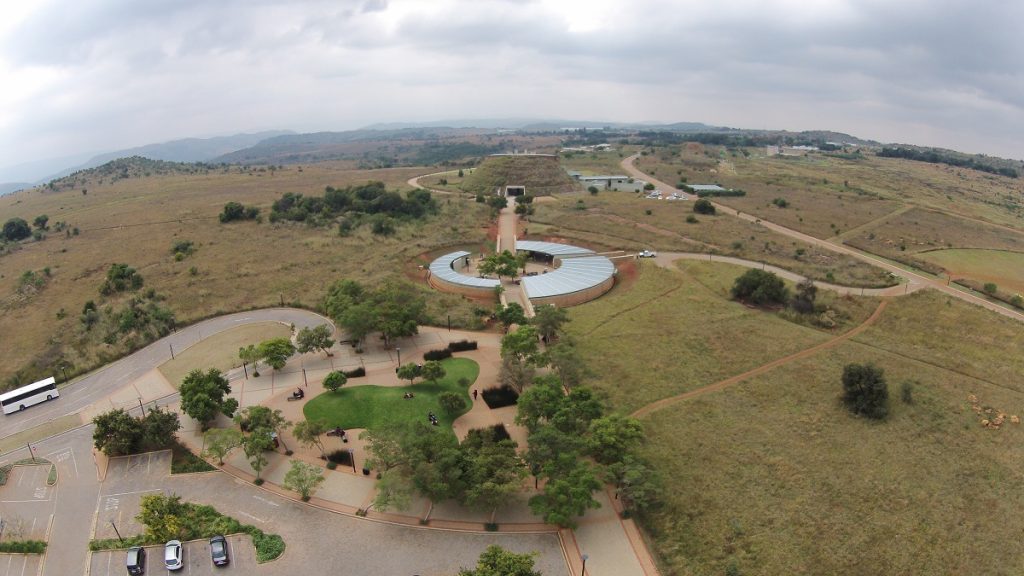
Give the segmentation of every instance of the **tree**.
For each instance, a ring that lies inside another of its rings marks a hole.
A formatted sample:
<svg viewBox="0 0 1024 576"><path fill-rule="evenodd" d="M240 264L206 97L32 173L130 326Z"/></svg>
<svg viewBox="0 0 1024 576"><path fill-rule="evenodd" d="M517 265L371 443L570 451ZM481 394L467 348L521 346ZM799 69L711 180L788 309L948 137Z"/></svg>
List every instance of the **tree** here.
<svg viewBox="0 0 1024 576"><path fill-rule="evenodd" d="M409 380L411 385L413 384L416 377L420 375L420 368L414 363L409 363L399 367L397 371L397 376L403 380Z"/></svg>
<svg viewBox="0 0 1024 576"><path fill-rule="evenodd" d="M446 370L440 361L426 361L420 371L420 376L425 380L432 383L435 383L446 376Z"/></svg>
<svg viewBox="0 0 1024 576"><path fill-rule="evenodd" d="M321 458L325 457L322 439L322 435L327 432L329 428L327 422L316 420L312 421L308 420L303 420L295 424L292 432L296 439L303 445L307 447L317 447L321 454Z"/></svg>
<svg viewBox="0 0 1024 576"><path fill-rule="evenodd" d="M334 334L329 324L322 324L313 328L305 327L301 329L297 335L297 349L299 353L306 353L320 350L326 353L334 344L334 340L330 337Z"/></svg>
<svg viewBox="0 0 1024 576"><path fill-rule="evenodd" d="M602 486L595 473L593 466L585 461L576 460L572 469L564 476L550 478L542 493L531 498L529 504L532 511L543 518L545 522L565 528L576 528L576 518L584 514L588 508L597 508L601 505L593 498L593 493Z"/></svg>
<svg viewBox="0 0 1024 576"><path fill-rule="evenodd" d="M208 428L208 424L218 413L222 413L226 416L231 417L238 406L237 400L226 397L231 391L228 381L218 369L211 369L205 373L197 369L189 373L183 381L179 389L181 400L181 409L186 414L199 422L204 431Z"/></svg>
<svg viewBox="0 0 1024 576"><path fill-rule="evenodd" d="M563 471L558 470L557 464L561 455L570 455L567 461L571 462L577 459L583 445L583 440L580 436L565 434L553 426L540 426L528 436L528 450L525 455L525 460L535 480L535 487L542 472L555 476L560 475Z"/></svg>
<svg viewBox="0 0 1024 576"><path fill-rule="evenodd" d="M458 576L541 576L541 572L534 570L535 553L519 554L508 551L497 545L491 545L480 555L476 569L461 569Z"/></svg>
<svg viewBox="0 0 1024 576"><path fill-rule="evenodd" d="M986 294L991 296L996 294L998 290L997 284L990 282L983 284L983 290Z"/></svg>
<svg viewBox="0 0 1024 576"><path fill-rule="evenodd" d="M31 229L26 221L20 218L12 218L4 223L2 234L5 240L10 241L19 241L32 235Z"/></svg>
<svg viewBox="0 0 1024 576"><path fill-rule="evenodd" d="M516 331L505 335L502 340L501 351L502 358L509 356L531 363L537 363L539 351L539 340L537 330L534 326L528 325L518 326Z"/></svg>
<svg viewBox="0 0 1024 576"><path fill-rule="evenodd" d="M243 367L245 363L251 363L253 366L253 373L254 377L259 377L258 366L257 367L258 362L261 358L258 346L254 344L251 344L247 346L239 348L238 356L243 362Z"/></svg>
<svg viewBox="0 0 1024 576"><path fill-rule="evenodd" d="M38 216L34 219L33 224L37 229L43 230L47 230L48 216L44 214Z"/></svg>
<svg viewBox="0 0 1024 576"><path fill-rule="evenodd" d="M527 472L516 450L516 442L509 440L495 441L492 431L481 431L467 436L460 446L465 461L466 489L462 498L462 503L472 508L488 511L492 511L502 504L507 502L510 496L518 490Z"/></svg>
<svg viewBox="0 0 1024 576"><path fill-rule="evenodd" d="M263 483L260 477L262 470L268 462L265 452L272 449L273 443L270 429L262 428L257 428L242 439L242 446L250 465L256 473L257 484Z"/></svg>
<svg viewBox="0 0 1024 576"><path fill-rule="evenodd" d="M882 419L886 417L888 412L888 390L883 370L870 363L862 364L851 363L845 366L842 374L843 394L843 401L853 413L875 419Z"/></svg>
<svg viewBox="0 0 1024 576"><path fill-rule="evenodd" d="M135 269L125 264L114 263L107 272L106 278L100 289L100 294L108 296L115 293L139 289L143 284L143 278Z"/></svg>
<svg viewBox="0 0 1024 576"><path fill-rule="evenodd" d="M296 350L289 338L275 338L261 342L258 348L260 357L275 370L279 370L285 366L288 358L292 356Z"/></svg>
<svg viewBox="0 0 1024 576"><path fill-rule="evenodd" d="M391 423L374 429L368 429L361 433L359 437L363 442L370 457L365 466L385 472L395 468L406 462L403 446L403 436L406 429L400 423Z"/></svg>
<svg viewBox="0 0 1024 576"><path fill-rule="evenodd" d="M793 309L802 314L806 314L814 312L815 308L815 300L817 291L817 287L811 279L807 278L798 283L796 289L796 293L791 300L790 305Z"/></svg>
<svg viewBox="0 0 1024 576"><path fill-rule="evenodd" d="M411 502L412 485L408 479L395 470L385 470L376 484L376 493L371 506L378 510L383 511L391 509L406 510Z"/></svg>
<svg viewBox="0 0 1024 576"><path fill-rule="evenodd" d="M515 324L520 325L524 325L528 323L524 310L520 304L513 302L505 306L497 309L495 315L502 324L506 333L511 325Z"/></svg>
<svg viewBox="0 0 1024 576"><path fill-rule="evenodd" d="M535 315L532 322L537 328L538 332L545 341L550 342L557 337L560 332L563 325L569 321L567 311L563 308L559 308L553 305L542 305L535 307Z"/></svg>
<svg viewBox="0 0 1024 576"><path fill-rule="evenodd" d="M347 377L342 371L333 371L324 378L323 383L324 388L330 392L335 392L347 383Z"/></svg>
<svg viewBox="0 0 1024 576"><path fill-rule="evenodd" d="M589 451L596 461L602 464L612 464L620 461L638 445L644 438L643 426L637 418L625 417L618 415L608 415L591 421L587 438L588 447Z"/></svg>
<svg viewBox="0 0 1024 576"><path fill-rule="evenodd" d="M310 493L324 481L323 470L316 466L297 460L292 460L290 469L285 475L283 482L283 486L287 489L293 490L299 493L303 501L308 501L310 498Z"/></svg>
<svg viewBox="0 0 1024 576"><path fill-rule="evenodd" d="M170 446L175 439L176 433L181 427L177 413L167 410L162 410L158 408L152 408L142 420L142 430L141 439L144 446L151 449L158 449Z"/></svg>
<svg viewBox="0 0 1024 576"><path fill-rule="evenodd" d="M438 397L438 401L442 408L449 414L453 415L462 411L467 407L467 403L463 395L453 392L443 392Z"/></svg>
<svg viewBox="0 0 1024 576"><path fill-rule="evenodd" d="M418 333L418 326L425 314L426 304L424 295L418 288L407 283L394 280L386 280L380 288L373 293L374 308L377 315L377 328L382 334L387 345L392 338L412 336Z"/></svg>
<svg viewBox="0 0 1024 576"><path fill-rule="evenodd" d="M241 429L254 433L262 429L279 434L279 442L283 443L283 438L280 438L282 432L292 426L292 422L288 420L283 416L283 412L279 409L272 410L266 406L248 406L240 412L235 418Z"/></svg>
<svg viewBox="0 0 1024 576"><path fill-rule="evenodd" d="M775 304L784 304L789 298L789 293L782 279L773 273L758 269L749 269L735 280L731 292L733 297L738 300L746 301L759 306Z"/></svg>
<svg viewBox="0 0 1024 576"><path fill-rule="evenodd" d="M366 336L373 332L376 328L377 315L372 303L364 302L363 303L355 304L345 309L346 310L334 319L346 332L350 338L357 342L357 350L362 351L362 343Z"/></svg>
<svg viewBox="0 0 1024 576"><path fill-rule="evenodd" d="M716 209L712 202L707 199L702 198L697 200L696 200L693 206L693 211L696 213L708 215L712 215L716 214Z"/></svg>
<svg viewBox="0 0 1024 576"><path fill-rule="evenodd" d="M626 455L622 460L606 467L605 472L605 481L616 486L616 498L621 500L626 510L642 512L650 508L661 500L663 489L660 479L656 472L645 463L631 455Z"/></svg>
<svg viewBox="0 0 1024 576"><path fill-rule="evenodd" d="M146 527L147 540L163 542L184 537L189 510L187 505L183 503L179 495L147 494L140 499L140 512L135 518L140 523Z"/></svg>
<svg viewBox="0 0 1024 576"><path fill-rule="evenodd" d="M143 433L141 422L122 409L117 409L97 416L92 420L95 425L93 436L95 447L108 456L118 456L130 454L135 452Z"/></svg>
<svg viewBox="0 0 1024 576"><path fill-rule="evenodd" d="M532 433L537 431L541 425L551 420L558 411L565 397L562 387L558 381L550 375L536 378L533 385L522 392L517 403L517 414L515 422L526 427Z"/></svg>
<svg viewBox="0 0 1024 576"><path fill-rule="evenodd" d="M512 355L510 355L502 358L502 362L499 374L499 380L502 385L506 385L510 387L518 393L522 394L527 385L533 380L536 373L536 368L531 364Z"/></svg>
<svg viewBox="0 0 1024 576"><path fill-rule="evenodd" d="M219 465L223 465L225 457L234 449L242 444L243 436L241 432L232 428L218 428L206 431L204 435L204 456L208 456L217 457Z"/></svg>
<svg viewBox="0 0 1024 576"><path fill-rule="evenodd" d="M554 345L547 346L546 355L551 367L558 376L564 386L570 389L579 385L587 375L588 369L576 346L576 341L567 336L559 339Z"/></svg>
<svg viewBox="0 0 1024 576"><path fill-rule="evenodd" d="M491 254L483 258L478 267L478 271L484 275L493 274L497 275L499 279L503 276L515 277L520 267L520 260L507 249L498 254Z"/></svg>
<svg viewBox="0 0 1024 576"><path fill-rule="evenodd" d="M246 207L239 203L231 201L225 204L222 212L219 216L220 223L225 223L238 220L249 220L256 219L259 214L259 209L254 206Z"/></svg>

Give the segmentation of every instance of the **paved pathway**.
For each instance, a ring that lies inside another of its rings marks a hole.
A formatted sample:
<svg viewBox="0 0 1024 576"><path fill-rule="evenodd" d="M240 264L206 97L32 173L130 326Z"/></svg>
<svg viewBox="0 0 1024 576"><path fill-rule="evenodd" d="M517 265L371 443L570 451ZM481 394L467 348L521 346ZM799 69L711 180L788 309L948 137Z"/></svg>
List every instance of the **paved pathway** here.
<svg viewBox="0 0 1024 576"><path fill-rule="evenodd" d="M847 255L880 268L907 279L911 285L920 284L1019 321L1024 321L1024 313L1010 309L975 295L947 285L946 283L900 267L876 257L866 254L843 245L827 241L768 221L746 213L741 213L733 208L713 202L718 211L762 226L780 234L835 252ZM641 178L665 190L672 190L674 187L643 172L633 165L638 155L633 155L624 159L621 163L622 168L629 174L637 178Z"/></svg>

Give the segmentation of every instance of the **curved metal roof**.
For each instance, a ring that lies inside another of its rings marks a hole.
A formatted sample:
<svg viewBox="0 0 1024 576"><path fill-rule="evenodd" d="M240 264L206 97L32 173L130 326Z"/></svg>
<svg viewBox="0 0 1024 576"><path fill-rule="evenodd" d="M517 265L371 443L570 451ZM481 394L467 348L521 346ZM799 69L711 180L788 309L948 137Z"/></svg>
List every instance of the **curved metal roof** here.
<svg viewBox="0 0 1024 576"><path fill-rule="evenodd" d="M570 294L591 288L600 284L612 277L615 272L614 266L610 260L602 256L583 256L561 260L561 266L552 272L536 276L522 278L522 285L529 299L540 298Z"/></svg>
<svg viewBox="0 0 1024 576"><path fill-rule="evenodd" d="M444 255L436 259L430 264L429 268L431 275L451 283L463 286L478 288L487 288L492 289L500 285L500 281L496 279L474 277L465 275L458 272L453 269L452 265L456 260L470 255L470 252L464 251L459 251Z"/></svg>
<svg viewBox="0 0 1024 576"><path fill-rule="evenodd" d="M594 251L584 248L564 244L536 241L517 240L515 244L516 251L521 250L542 253L557 257L569 257L587 255L593 255Z"/></svg>

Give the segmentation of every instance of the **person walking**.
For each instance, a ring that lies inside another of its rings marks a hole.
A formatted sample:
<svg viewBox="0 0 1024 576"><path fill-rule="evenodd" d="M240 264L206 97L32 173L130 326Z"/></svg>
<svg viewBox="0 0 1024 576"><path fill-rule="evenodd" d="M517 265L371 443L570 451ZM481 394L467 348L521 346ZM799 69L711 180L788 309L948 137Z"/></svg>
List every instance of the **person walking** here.
<svg viewBox="0 0 1024 576"><path fill-rule="evenodd" d="M478 390L476 389L474 389L472 393L474 401L477 399L478 395Z"/></svg>

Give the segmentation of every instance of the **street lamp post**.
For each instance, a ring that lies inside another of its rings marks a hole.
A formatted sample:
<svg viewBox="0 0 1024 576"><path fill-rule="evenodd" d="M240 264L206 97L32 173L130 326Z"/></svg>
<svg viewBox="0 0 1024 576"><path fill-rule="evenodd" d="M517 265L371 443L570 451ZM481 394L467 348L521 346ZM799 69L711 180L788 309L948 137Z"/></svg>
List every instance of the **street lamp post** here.
<svg viewBox="0 0 1024 576"><path fill-rule="evenodd" d="M61 367L64 377L64 382L66 383L68 382L68 378L66 370L66 365L61 365Z"/></svg>
<svg viewBox="0 0 1024 576"><path fill-rule="evenodd" d="M586 554L581 555L582 561L582 565L581 576L584 576L586 571L586 563L588 559L588 555Z"/></svg>
<svg viewBox="0 0 1024 576"><path fill-rule="evenodd" d="M398 365L401 366L401 353L400 348L396 346L397 357L398 361Z"/></svg>

